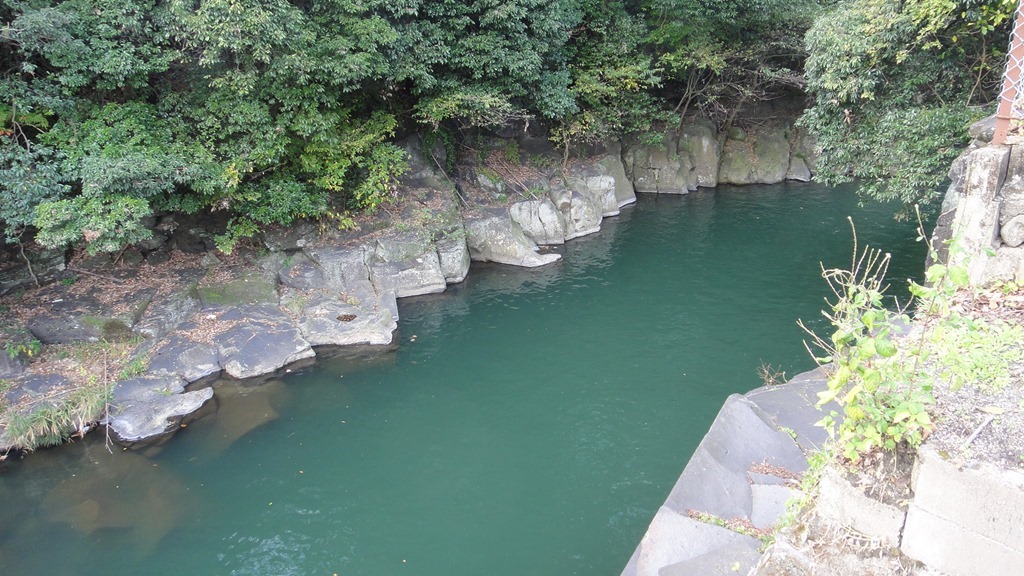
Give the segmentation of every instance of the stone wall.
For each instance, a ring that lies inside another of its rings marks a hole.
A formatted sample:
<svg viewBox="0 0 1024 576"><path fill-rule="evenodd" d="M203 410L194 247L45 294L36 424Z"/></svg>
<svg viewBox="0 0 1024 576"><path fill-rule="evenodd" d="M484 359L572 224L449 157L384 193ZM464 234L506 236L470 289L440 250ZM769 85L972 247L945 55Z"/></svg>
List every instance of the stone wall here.
<svg viewBox="0 0 1024 576"><path fill-rule="evenodd" d="M966 265L972 285L981 285L1002 281L1024 281L1024 148L1020 145L990 145L994 118L989 118L973 125L969 131L974 141L954 162L949 173L951 181L932 240L944 259L946 252L945 241L954 240L962 250L954 251L951 263Z"/></svg>

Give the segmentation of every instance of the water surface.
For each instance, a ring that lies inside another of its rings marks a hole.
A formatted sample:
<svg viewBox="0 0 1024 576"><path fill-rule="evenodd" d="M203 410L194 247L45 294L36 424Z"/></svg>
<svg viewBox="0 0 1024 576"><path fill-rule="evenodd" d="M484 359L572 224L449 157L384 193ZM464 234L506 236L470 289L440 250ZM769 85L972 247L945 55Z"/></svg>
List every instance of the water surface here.
<svg viewBox="0 0 1024 576"><path fill-rule="evenodd" d="M850 260L851 238L847 216L855 217L860 239L894 253L893 282L919 273L924 254L911 225L894 222L887 206L858 207L854 193L807 184L718 189L679 197L643 197L619 217L606 220L601 233L567 243L562 262L536 271L475 264L467 281L443 294L402 300L395 346L385 350L344 352L260 385L218 382L221 410L193 423L163 447L143 452L104 449L101 436L0 466L0 573L7 575L94 572L111 574L350 575L617 575L727 395L759 386L757 368L764 362L791 375L812 367L796 318L818 325L825 290L818 263L839 267Z"/></svg>

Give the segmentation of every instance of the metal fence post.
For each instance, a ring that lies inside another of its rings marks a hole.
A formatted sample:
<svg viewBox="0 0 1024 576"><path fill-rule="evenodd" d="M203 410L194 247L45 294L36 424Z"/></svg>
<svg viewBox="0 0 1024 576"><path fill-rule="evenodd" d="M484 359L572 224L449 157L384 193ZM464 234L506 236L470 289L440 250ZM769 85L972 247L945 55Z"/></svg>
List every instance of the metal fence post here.
<svg viewBox="0 0 1024 576"><path fill-rule="evenodd" d="M1018 142L1024 134L1021 134L1021 124L1024 117L1024 100L1020 85L1024 60L1024 0L1020 1L1017 8L1015 21L1011 37L1010 46L999 103L996 116L996 123L992 144L1002 145L1008 143L1008 138Z"/></svg>

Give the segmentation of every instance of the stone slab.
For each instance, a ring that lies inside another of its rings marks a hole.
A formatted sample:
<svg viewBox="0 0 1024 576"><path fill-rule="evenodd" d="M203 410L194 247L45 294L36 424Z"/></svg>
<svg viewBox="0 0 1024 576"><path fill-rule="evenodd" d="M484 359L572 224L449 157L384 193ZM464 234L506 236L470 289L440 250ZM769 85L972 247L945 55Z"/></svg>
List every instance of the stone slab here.
<svg viewBox="0 0 1024 576"><path fill-rule="evenodd" d="M839 475L835 469L831 467L826 470L819 483L815 509L819 515L837 524L851 528L864 535L889 546L896 547L900 545L900 538L905 518L905 512L895 506L887 505L867 496Z"/></svg>
<svg viewBox="0 0 1024 576"><path fill-rule="evenodd" d="M822 370L816 369L796 376L786 383L778 386L765 386L754 390L746 394L746 398L756 404L761 411L768 416L769 421L778 428L785 428L796 434L796 442L804 451L814 451L820 449L828 440L827 430L815 424L824 416L823 412L815 407L818 399L817 393L827 388L827 377Z"/></svg>
<svg viewBox="0 0 1024 576"><path fill-rule="evenodd" d="M699 522L663 506L658 512L651 524L640 545L636 566L636 576L659 576L659 572L665 567L684 561L694 559L722 548L747 545L756 551L760 543L755 539L715 525Z"/></svg>
<svg viewBox="0 0 1024 576"><path fill-rule="evenodd" d="M914 507L959 525L962 530L973 532L996 541L1024 554L1024 473L987 466L976 470L961 470L946 460L932 447L926 446L920 450L914 477Z"/></svg>
<svg viewBox="0 0 1024 576"><path fill-rule="evenodd" d="M786 512L787 503L797 492L786 486L779 485L751 484L752 509L750 519L752 524L760 529L772 528Z"/></svg>
<svg viewBox="0 0 1024 576"><path fill-rule="evenodd" d="M143 401L131 400L120 404L116 413L109 416L106 423L120 442L131 444L142 442L163 436L174 431L183 417L196 411L213 396L213 388L179 394L172 394Z"/></svg>
<svg viewBox="0 0 1024 576"><path fill-rule="evenodd" d="M924 563L948 576L987 576L1021 574L1024 569L1024 553L967 529L962 526L928 512L913 504L908 512L901 550L909 556Z"/></svg>
<svg viewBox="0 0 1024 576"><path fill-rule="evenodd" d="M189 382L194 382L203 378L221 371L216 348L211 345L193 341L180 336L173 336L157 348L151 357L149 364L149 372L155 374L179 375Z"/></svg>
<svg viewBox="0 0 1024 576"><path fill-rule="evenodd" d="M737 576L747 574L759 560L760 554L756 540L751 539L737 542L716 549L696 557L663 567L659 572L659 576Z"/></svg>
<svg viewBox="0 0 1024 576"><path fill-rule="evenodd" d="M738 395L732 395L727 400L671 492L666 504L670 508L682 511L693 509L711 513L724 518L742 517L749 518L752 511L750 485L746 474L755 464L766 463L795 472L805 471L807 464L805 457L789 435L774 428L767 423L755 404Z"/></svg>

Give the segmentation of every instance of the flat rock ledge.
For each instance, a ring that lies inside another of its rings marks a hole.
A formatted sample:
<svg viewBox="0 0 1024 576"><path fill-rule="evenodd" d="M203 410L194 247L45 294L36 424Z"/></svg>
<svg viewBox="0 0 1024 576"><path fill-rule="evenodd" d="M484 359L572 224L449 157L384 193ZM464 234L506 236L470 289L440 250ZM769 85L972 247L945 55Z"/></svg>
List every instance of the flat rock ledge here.
<svg viewBox="0 0 1024 576"><path fill-rule="evenodd" d="M730 395L623 570L621 576L707 576L711 575L786 576L893 574L890 557L866 559L864 563L838 566L821 564L819 559L782 538L764 550L759 540L702 520L745 521L757 529L772 529L786 511L786 503L797 494L792 479L807 469L805 453L818 449L828 439L824 430L814 424L821 416L815 406L818 391L826 388L825 374L818 370L799 375L783 385L761 387L743 395ZM926 443L918 452L911 480L912 497L902 505L885 504L869 497L832 468L826 468L812 502L814 516L878 548L901 552L914 565L900 568L902 573L924 576L982 576L1019 573L1024 563L1024 473L986 465L970 470L960 469Z"/></svg>

